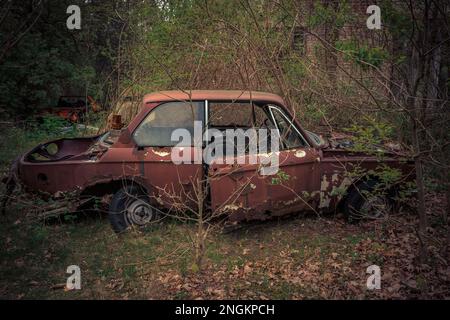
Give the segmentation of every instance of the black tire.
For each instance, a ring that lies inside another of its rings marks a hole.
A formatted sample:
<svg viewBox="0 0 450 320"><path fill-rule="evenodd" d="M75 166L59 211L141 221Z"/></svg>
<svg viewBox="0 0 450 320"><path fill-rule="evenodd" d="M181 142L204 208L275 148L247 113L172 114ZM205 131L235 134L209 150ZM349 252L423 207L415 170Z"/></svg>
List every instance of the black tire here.
<svg viewBox="0 0 450 320"><path fill-rule="evenodd" d="M373 220L381 218L387 214L393 213L394 204L390 192L380 193L377 190L375 195L374 192L378 183L376 180L372 179L358 183L354 189L353 187L345 200L344 205L344 210L345 216L348 222L353 223L359 222L361 220Z"/></svg>
<svg viewBox="0 0 450 320"><path fill-rule="evenodd" d="M160 218L160 211L152 206L150 203L149 198L144 190L138 186L127 186L122 188L114 194L110 204L108 217L112 227L116 233L122 233L129 227L133 225L141 227Z"/></svg>

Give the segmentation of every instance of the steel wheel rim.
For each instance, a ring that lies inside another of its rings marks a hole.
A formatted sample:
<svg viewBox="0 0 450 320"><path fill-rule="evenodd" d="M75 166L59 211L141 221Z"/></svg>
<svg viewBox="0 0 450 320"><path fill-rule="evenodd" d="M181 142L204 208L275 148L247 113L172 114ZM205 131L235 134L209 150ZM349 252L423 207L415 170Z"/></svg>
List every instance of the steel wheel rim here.
<svg viewBox="0 0 450 320"><path fill-rule="evenodd" d="M141 199L133 199L127 206L125 213L128 221L131 224L141 226L147 224L154 219L155 213L152 207L145 201Z"/></svg>

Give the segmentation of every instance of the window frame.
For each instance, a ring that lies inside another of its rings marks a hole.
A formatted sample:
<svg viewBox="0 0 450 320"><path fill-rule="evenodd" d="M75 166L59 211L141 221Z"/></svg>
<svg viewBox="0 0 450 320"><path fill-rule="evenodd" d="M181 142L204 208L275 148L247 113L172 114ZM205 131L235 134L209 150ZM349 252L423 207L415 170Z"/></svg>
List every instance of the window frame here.
<svg viewBox="0 0 450 320"><path fill-rule="evenodd" d="M246 100L217 100L211 99L209 100L205 100L206 104L205 124L206 124L208 128L217 128L217 126L213 126L209 124L210 114L210 109L209 104L212 103L223 103L230 104L230 105L234 103L238 104L238 103L242 104L247 103L251 105L254 104L255 107L260 108L267 118L268 119L274 121L273 117L269 109L268 108L269 104L263 104L259 105L254 102L256 101ZM276 126L275 122L274 125Z"/></svg>
<svg viewBox="0 0 450 320"><path fill-rule="evenodd" d="M231 104L236 103L242 104L247 103L251 105L253 104L255 108L260 108L267 120L272 121L274 126L277 131L278 128L271 112L269 108L269 104L265 103L259 103L252 100L221 100L212 99L206 100L205 107L206 105L205 113L206 111L205 118L206 129L211 129L218 128L218 126L214 126L209 123L210 115L210 108L209 103L218 103ZM209 136L206 136L206 141L209 141ZM258 148L259 151L259 145Z"/></svg>
<svg viewBox="0 0 450 320"><path fill-rule="evenodd" d="M150 110L136 126L132 133L131 132L131 137L136 147L141 148L147 148L151 147L160 148L172 148L176 145L172 146L140 145L135 138L135 134L136 132L150 115L153 112L159 108L170 103L175 103L173 102L180 103L201 103L200 111L203 119L202 122L202 135L204 131L206 123L206 108L207 100L194 100L190 101L176 100L171 101L164 101L159 104ZM185 147L194 147L193 143L189 146L182 146Z"/></svg>
<svg viewBox="0 0 450 320"><path fill-rule="evenodd" d="M283 110L278 106L269 103L268 108L278 132L280 139L280 140L284 146L285 146L285 142L281 140L282 137L278 123L274 115L273 109L279 112L282 117L288 122L290 126L294 128L300 139L304 142L304 146L290 147L285 147L285 149L286 150L298 148L311 148L311 146L308 141L309 140L305 139L303 135L297 127L294 121L289 119L284 110Z"/></svg>

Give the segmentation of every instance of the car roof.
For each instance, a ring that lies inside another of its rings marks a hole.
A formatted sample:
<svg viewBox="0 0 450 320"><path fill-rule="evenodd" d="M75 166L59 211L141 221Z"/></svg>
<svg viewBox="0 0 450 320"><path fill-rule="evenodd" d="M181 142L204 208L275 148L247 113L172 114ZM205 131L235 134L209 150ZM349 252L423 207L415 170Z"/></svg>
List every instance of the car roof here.
<svg viewBox="0 0 450 320"><path fill-rule="evenodd" d="M144 104L157 102L178 101L210 100L211 101L251 101L267 103L272 103L280 105L284 105L283 99L279 96L275 94L265 92L238 90L174 90L170 91L161 91L148 94L144 96L143 101Z"/></svg>

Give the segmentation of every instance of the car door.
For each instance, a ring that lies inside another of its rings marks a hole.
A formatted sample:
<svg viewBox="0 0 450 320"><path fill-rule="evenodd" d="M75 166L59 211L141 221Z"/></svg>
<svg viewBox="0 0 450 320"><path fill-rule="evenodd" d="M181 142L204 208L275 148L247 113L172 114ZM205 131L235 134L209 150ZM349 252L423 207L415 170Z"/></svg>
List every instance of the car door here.
<svg viewBox="0 0 450 320"><path fill-rule="evenodd" d="M300 210L315 210L320 195L319 191L320 169L320 155L318 150L308 142L308 140L304 137L291 116L281 108L277 106L272 105L268 107L279 131L280 139L279 170L274 181L266 185L275 207L278 208L278 214Z"/></svg>
<svg viewBox="0 0 450 320"><path fill-rule="evenodd" d="M262 153L258 148L258 163L250 164L248 160L250 154L243 156L247 159L244 164L237 163L237 158L234 164L212 164L209 169L211 197L211 206L213 211L226 212L230 214L230 220L236 220L265 219L271 216L280 215L303 209L313 209L318 196L315 192L318 188L319 178L319 152L304 139L299 130L282 109L273 105L269 105L261 107L268 118L263 121L268 125L266 129L277 129L279 141L279 151ZM264 175L261 170L264 165L261 160L270 154L278 156L278 170L273 175Z"/></svg>
<svg viewBox="0 0 450 320"><path fill-rule="evenodd" d="M145 179L151 194L159 203L167 207L171 207L181 203L185 204L188 199L193 199L193 182L195 178L203 174L201 160L201 143L194 143L194 137L202 137L204 121L204 101L174 101L163 103L152 109L137 127L132 136L136 144L135 155L139 162L138 166L141 174ZM174 161L174 155L184 161Z"/></svg>

